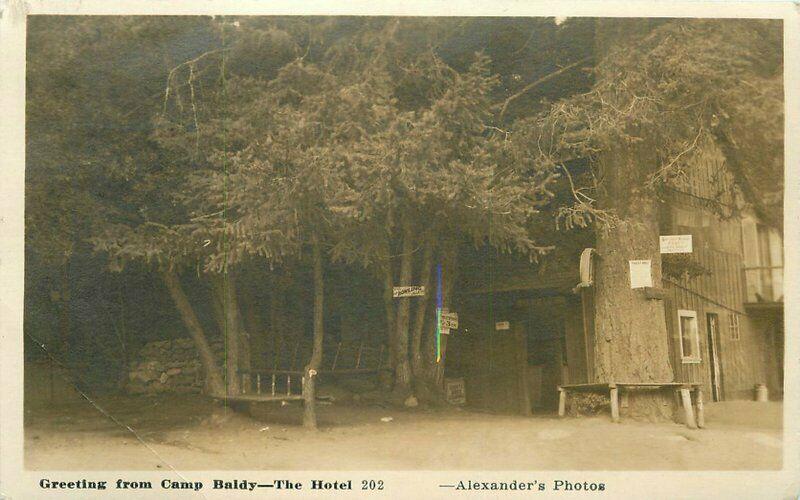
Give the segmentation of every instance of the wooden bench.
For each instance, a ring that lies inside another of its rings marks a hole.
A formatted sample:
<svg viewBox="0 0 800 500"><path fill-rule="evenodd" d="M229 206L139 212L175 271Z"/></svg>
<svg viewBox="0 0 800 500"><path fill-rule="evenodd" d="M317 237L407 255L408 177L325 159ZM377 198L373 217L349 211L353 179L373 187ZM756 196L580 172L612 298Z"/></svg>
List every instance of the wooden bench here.
<svg viewBox="0 0 800 500"><path fill-rule="evenodd" d="M560 418L566 414L566 403L568 392L597 392L604 393L609 392L612 422L619 422L619 396L621 391L628 392L635 390L649 390L672 389L679 395L683 408L687 427L694 429L705 427L702 389L700 384L694 383L668 382L664 383L636 383L616 382L612 383L594 383L562 385L558 387L559 395L559 406L558 413Z"/></svg>

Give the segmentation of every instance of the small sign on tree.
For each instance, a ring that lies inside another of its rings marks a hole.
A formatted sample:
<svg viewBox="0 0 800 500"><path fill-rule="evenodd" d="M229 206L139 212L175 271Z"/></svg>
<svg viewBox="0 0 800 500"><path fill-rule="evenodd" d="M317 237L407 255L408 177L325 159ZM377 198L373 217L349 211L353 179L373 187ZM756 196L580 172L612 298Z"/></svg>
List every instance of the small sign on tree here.
<svg viewBox="0 0 800 500"><path fill-rule="evenodd" d="M692 234L686 235L666 235L660 236L660 253L664 254L683 253L692 253Z"/></svg>
<svg viewBox="0 0 800 500"><path fill-rule="evenodd" d="M651 270L651 260L629 260L630 276L630 286L632 289L652 287L653 286Z"/></svg>
<svg viewBox="0 0 800 500"><path fill-rule="evenodd" d="M458 329L458 314L454 312L444 312L444 310L441 314L441 325L442 329Z"/></svg>
<svg viewBox="0 0 800 500"><path fill-rule="evenodd" d="M408 297L421 296L425 295L425 286L398 286L393 288L393 297L396 298Z"/></svg>

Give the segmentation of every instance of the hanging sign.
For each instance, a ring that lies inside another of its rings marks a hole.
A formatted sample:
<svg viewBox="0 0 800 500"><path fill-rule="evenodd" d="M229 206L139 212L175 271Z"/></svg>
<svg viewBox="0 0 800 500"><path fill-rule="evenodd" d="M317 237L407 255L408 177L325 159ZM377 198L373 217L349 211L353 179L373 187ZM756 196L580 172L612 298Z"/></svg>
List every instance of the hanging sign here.
<svg viewBox="0 0 800 500"><path fill-rule="evenodd" d="M686 235L670 235L660 236L660 253L664 254L683 253L692 253L692 234Z"/></svg>
<svg viewBox="0 0 800 500"><path fill-rule="evenodd" d="M510 328L510 322L508 321L503 321L499 322L495 322L495 329L499 331L502 330L509 330Z"/></svg>
<svg viewBox="0 0 800 500"><path fill-rule="evenodd" d="M425 295L425 286L399 286L397 287L393 287L393 297L396 298L408 297L421 296Z"/></svg>
<svg viewBox="0 0 800 500"><path fill-rule="evenodd" d="M653 287L651 271L651 260L629 260L630 276L630 285L632 289L651 287Z"/></svg>
<svg viewBox="0 0 800 500"><path fill-rule="evenodd" d="M441 316L441 325L442 329L458 329L458 314L454 312L448 312L442 311Z"/></svg>

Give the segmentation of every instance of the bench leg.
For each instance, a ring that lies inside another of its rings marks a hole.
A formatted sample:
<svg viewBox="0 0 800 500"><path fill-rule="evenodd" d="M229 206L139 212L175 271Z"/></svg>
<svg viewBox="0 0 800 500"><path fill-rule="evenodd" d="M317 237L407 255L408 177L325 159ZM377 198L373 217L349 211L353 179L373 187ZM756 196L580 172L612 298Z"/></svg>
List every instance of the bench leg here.
<svg viewBox="0 0 800 500"><path fill-rule="evenodd" d="M692 404L690 390L688 389L680 389L685 418L686 426L692 429L696 429L697 427L695 420Z"/></svg>
<svg viewBox="0 0 800 500"><path fill-rule="evenodd" d="M610 390L610 401L612 421L616 423L619 422L619 401L618 388L612 387Z"/></svg>
<svg viewBox="0 0 800 500"><path fill-rule="evenodd" d="M696 421L698 428L705 428L704 413L704 405L702 389L698 387L696 390Z"/></svg>
<svg viewBox="0 0 800 500"><path fill-rule="evenodd" d="M566 408L566 391L559 387L559 400L558 413L559 417L564 417Z"/></svg>

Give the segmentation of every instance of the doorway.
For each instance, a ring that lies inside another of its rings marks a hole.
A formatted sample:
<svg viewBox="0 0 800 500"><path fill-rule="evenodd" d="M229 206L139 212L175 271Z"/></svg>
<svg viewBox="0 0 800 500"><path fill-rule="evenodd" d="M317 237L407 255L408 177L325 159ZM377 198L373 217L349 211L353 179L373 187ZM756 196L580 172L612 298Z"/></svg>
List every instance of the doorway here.
<svg viewBox="0 0 800 500"><path fill-rule="evenodd" d="M721 378L722 377L719 356L719 317L717 313L706 313L707 327L707 331L708 339L707 339L712 401L716 402L722 400L722 393L721 389L722 385Z"/></svg>

